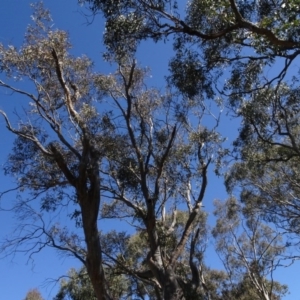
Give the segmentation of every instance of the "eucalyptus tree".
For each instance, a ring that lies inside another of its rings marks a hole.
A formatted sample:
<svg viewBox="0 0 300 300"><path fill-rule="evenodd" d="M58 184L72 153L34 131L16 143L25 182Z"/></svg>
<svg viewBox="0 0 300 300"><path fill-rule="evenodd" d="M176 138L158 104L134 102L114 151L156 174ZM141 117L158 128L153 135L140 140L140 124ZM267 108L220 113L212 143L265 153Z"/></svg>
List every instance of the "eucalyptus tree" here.
<svg viewBox="0 0 300 300"><path fill-rule="evenodd" d="M210 129L201 125L203 118L210 114L209 108L199 101L184 102L181 97L167 93L163 96L154 89L143 90L144 84L140 78L144 70L138 69L134 61L131 66L120 66L116 77L103 77L100 83L102 90L106 88L117 110L115 116L111 117L116 133L120 135L118 143L112 156L107 156L107 162L101 171L103 173L102 186L106 194L103 209L103 217L124 218L133 215L132 224L145 235L148 248L134 267L127 264L125 254L114 258L103 246L103 254L107 259L117 263L129 274L142 280L153 287L157 299L179 299L186 296L184 292L195 293L203 287L197 264L203 263L196 255L206 242L202 238L205 231L205 222L201 213L208 179L208 167L214 163L218 168L220 157L224 154L221 145L222 140L216 131L218 118L213 120L217 123ZM189 265L181 264L186 247L188 247ZM184 213L178 214L184 206ZM123 249L119 246L111 249ZM123 240L116 237L114 240ZM184 273L182 268L187 268Z"/></svg>
<svg viewBox="0 0 300 300"><path fill-rule="evenodd" d="M227 176L226 182L228 190L233 193L238 189L242 201L246 204L248 209L259 208L265 219L274 223L285 231L291 234L292 240L299 242L299 215L300 211L299 195L299 172L298 167L300 155L299 148L299 87L295 78L293 85L282 84L273 89L269 88L253 94L252 100L240 107L240 114L244 120L239 136L235 143L236 157L242 161L236 163ZM298 238L294 240L295 234Z"/></svg>
<svg viewBox="0 0 300 300"><path fill-rule="evenodd" d="M297 1L248 0L244 1L226 0L216 1L210 0L206 1L196 0L189 1L163 0L154 0L148 1L140 0L126 1L104 0L79 0L79 3L84 4L95 14L101 12L106 19L106 30L104 36L109 52L114 51L120 55L125 51L135 51L141 41L149 38L155 41L162 39L167 40L170 36L174 36L175 57L170 60L171 80L180 90L191 96L196 94L208 97L213 97L215 93L221 92L226 95L230 95L233 103L250 92L281 81L285 76L288 69L298 56L300 52L299 27L299 5ZM272 70L272 76L266 76L266 70ZM271 69L276 63L278 68Z"/></svg>
<svg viewBox="0 0 300 300"><path fill-rule="evenodd" d="M287 292L287 287L278 283L274 279L274 272L281 264L284 256L286 245L280 232L278 232L265 224L263 217L259 209L248 211L234 198L230 198L224 203L217 201L215 203L216 208L215 213L217 220L216 225L213 230L213 234L216 241L216 249L223 263L229 278L231 289L224 293L223 298L235 299L236 296L239 299L262 299L266 300L275 299L281 299Z"/></svg>
<svg viewBox="0 0 300 300"><path fill-rule="evenodd" d="M242 121L239 136L235 144L235 159L244 161L236 164L232 172L228 172L227 181L228 191L233 193L233 187L242 186L242 200L250 203L254 206L259 205L266 214L266 218L290 232L299 233L299 209L298 174L297 167L299 154L298 135L298 104L299 86L297 78L299 74L294 67L300 54L299 27L299 3L295 1L252 0L242 1L229 0L215 1L199 1L145 0L123 1L101 0L81 0L95 13L102 12L107 21L104 37L109 51L113 51L121 56L124 51L135 51L142 40L149 39L157 40L173 38L175 55L169 62L171 73L168 81L174 85L188 98L196 95L203 99L211 98L216 99L220 96L225 99L230 112Z"/></svg>
<svg viewBox="0 0 300 300"><path fill-rule="evenodd" d="M108 132L103 125L102 118L91 105L97 95L94 85L100 75L92 72L92 62L86 57L73 58L68 52L71 45L65 32L51 29L49 12L43 8L42 4L36 4L33 18L35 23L28 28L24 44L19 50L13 46L4 47L0 44L1 72L7 80L0 80L1 88L13 92L28 101L24 115L19 115L18 125L14 126L5 112L1 111L8 130L16 136L14 147L5 166L5 172L16 176L16 183L19 191L30 191L30 196L19 200L13 207L24 221L18 228L18 234L9 237L3 247L12 251L38 252L47 245L51 246L74 255L86 265L98 299L108 299L105 283L97 221L100 202L100 178L99 167L101 160L101 137ZM42 215L31 204L35 199L39 199L40 211L55 211L72 204L78 207L86 246L84 252L80 247L81 242L76 236L58 228L57 224L48 225ZM23 242L30 240L32 243L21 249ZM24 87L23 82L28 83Z"/></svg>
<svg viewBox="0 0 300 300"><path fill-rule="evenodd" d="M60 279L60 288L54 299L57 300L69 299L76 300L84 299L89 300L97 300L89 277L85 269L81 268L78 272L74 269L71 269L68 273L68 279Z"/></svg>
<svg viewBox="0 0 300 300"><path fill-rule="evenodd" d="M33 16L34 23L28 27L24 43L19 49L13 46L0 45L1 88L17 95L24 101L23 110L17 113L18 122L13 121L8 112L0 111L8 130L16 136L12 151L5 166L5 174L14 176L18 195L12 206L20 221L14 234L7 237L1 249L9 254L23 252L33 255L48 246L80 260L86 268L97 299L113 299L114 287L111 272L118 266L119 276L123 275L139 289L142 281L158 299L188 299L204 290L205 284L201 275L206 238L205 215L202 210L208 179L208 168L214 166L218 170L224 151L221 146L223 140L217 132L219 117L211 113L209 105L196 97L184 101L180 94L168 89L163 93L146 85L148 70L140 67L131 55L116 56L117 69L115 73L106 75L94 71L92 62L86 57L73 57L69 52L71 45L66 32L53 29L49 12L37 3ZM140 233L146 246L142 253L133 247L134 254L140 258L133 263L126 260L129 242L122 232L107 234L101 231L101 218L123 219L132 226L134 232ZM70 228L67 219L73 220L75 225ZM211 125L205 128L204 123Z"/></svg>
<svg viewBox="0 0 300 300"><path fill-rule="evenodd" d="M299 28L299 1L248 0L244 1L227 0L217 1L204 1L196 0L190 1L150 0L119 1L103 0L82 0L81 3L86 3L93 13L102 12L106 20L105 41L109 50L121 55L125 51L135 51L142 40L149 39L157 40L173 37L175 56L170 59L170 71L169 82L177 87L187 98L197 95L203 99L227 96L228 106L232 113L242 120L239 137L235 144L236 154L234 158L240 160L228 174L226 179L229 192L233 192L235 187L242 187L241 197L249 206L261 208L266 220L273 222L287 232L299 235L299 173L297 169L299 162L299 95L298 72L295 67L300 53Z"/></svg>

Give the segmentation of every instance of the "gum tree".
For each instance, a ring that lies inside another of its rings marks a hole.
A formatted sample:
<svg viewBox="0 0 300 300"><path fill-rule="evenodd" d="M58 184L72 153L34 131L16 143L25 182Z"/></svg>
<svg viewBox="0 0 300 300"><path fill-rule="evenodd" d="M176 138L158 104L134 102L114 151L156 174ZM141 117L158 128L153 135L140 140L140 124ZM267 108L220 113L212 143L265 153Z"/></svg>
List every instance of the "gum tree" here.
<svg viewBox="0 0 300 300"><path fill-rule="evenodd" d="M299 236L299 173L297 169L299 162L299 92L298 73L294 67L300 54L299 27L299 1L237 1L233 0L211 1L147 1L139 0L131 1L87 0L78 2L86 3L93 13L102 12L107 21L106 26L105 41L109 50L120 54L125 50L134 51L140 42L146 39L160 40L173 38L175 53L169 64L171 73L168 81L189 97L197 95L204 98L214 98L221 95L225 98L232 114L242 120L239 136L235 143L234 159L238 161L227 175L227 185L229 193L235 193L234 187L241 188L240 199L254 209L259 207L266 220L274 223L288 233Z"/></svg>
<svg viewBox="0 0 300 300"><path fill-rule="evenodd" d="M99 75L92 72L92 62L86 57L75 58L69 54L70 44L66 33L62 31L51 31L48 25L51 20L49 13L40 4L35 7L33 18L36 23L28 28L24 45L19 49L12 46L6 47L0 45L1 67L1 72L7 79L6 83L1 79L0 86L17 94L27 100L27 107L24 116L20 117L17 127L12 124L5 112L1 111L8 130L16 135L14 147L5 167L6 174L15 174L18 191L28 190L32 196L16 202L15 207L24 222L18 228L18 235L8 239L4 245L6 249L25 251L32 253L37 252L47 245L54 247L74 255L83 262L86 266L98 299L108 299L106 286L102 264L102 256L97 223L100 201L100 188L101 138L107 130L101 125L102 119L91 105L97 94L93 85ZM57 210L71 203L79 207L74 211L80 210L80 221L82 225L86 247L84 252L75 244L80 243L77 237L64 231L60 231L55 223L48 227L42 216L31 204L35 199L39 199L39 206L44 212ZM20 250L24 240L33 242ZM19 88L21 81L27 81L29 86Z"/></svg>
<svg viewBox="0 0 300 300"><path fill-rule="evenodd" d="M196 295L204 288L201 272L205 235L205 215L201 212L208 181L208 168L214 165L216 169L220 167L220 159L224 153L221 147L222 139L216 131L220 119L211 113L209 105L196 97L184 101L180 94L174 92L169 88L163 93L145 85L148 70L141 68L130 54L116 57L117 70L114 74L104 75L94 71L92 62L86 57L73 57L69 52L71 44L65 31L52 30L49 12L38 3L33 16L34 24L29 26L22 48L0 45L1 88L17 94L25 103L23 111L17 114L18 122L12 121L8 113L1 111L8 130L16 136L14 146L5 166L5 174L14 176L19 194L13 207L20 221L14 234L7 237L1 249L7 253L25 252L31 256L48 246L80 260L86 268L97 299L113 299L114 281L109 279L115 269L138 287L143 281L157 299L179 299ZM134 263L126 260L126 251L130 251L130 242L123 232L104 233L99 230L100 218L125 219L143 239L145 249ZM74 220L75 228L68 223L58 224L62 219ZM211 117L210 127L205 127L202 123Z"/></svg>
<svg viewBox="0 0 300 300"><path fill-rule="evenodd" d="M251 297L248 299L262 299L266 300L275 299L279 299L286 294L287 290L286 286L280 284L273 279L273 274L276 268L282 264L283 256L286 246L280 233L265 224L263 217L258 209L249 211L244 208L235 198L230 198L224 203L217 201L215 203L215 215L217 219L216 225L213 230L213 235L216 241L216 250L222 261L229 278L231 289L223 294L224 299L238 297Z"/></svg>
<svg viewBox="0 0 300 300"><path fill-rule="evenodd" d="M299 3L295 1L273 1L269 0L257 1L252 0L242 1L229 0L215 1L196 1L156 0L146 1L142 0L126 1L98 0L80 0L79 3L84 4L95 14L100 12L106 19L105 42L110 52L135 51L141 41L148 39L158 40L174 38L175 58L170 58L171 80L181 91L191 96L196 94L211 97L216 93L220 92L231 97L231 101L235 102L253 91L282 81L288 70L300 53L299 28ZM273 70L271 75L266 76L266 70ZM276 69L272 69L276 63Z"/></svg>
<svg viewBox="0 0 300 300"><path fill-rule="evenodd" d="M101 12L106 19L105 42L109 50L119 54L123 51L134 51L143 40L150 39L156 41L173 39L175 54L169 61L170 71L169 82L178 88L185 96L192 97L197 95L203 99L221 97L226 100L230 113L242 120L239 137L235 144L234 158L239 161L227 176L228 190L232 194L234 186L242 187L241 200L262 208L266 219L275 223L290 233L299 233L299 195L297 166L299 154L299 121L299 94L298 73L293 68L300 53L299 28L299 1L237 1L233 0L211 1L149 1L137 0L131 1L87 0L78 2L85 3L94 14Z"/></svg>
<svg viewBox="0 0 300 300"><path fill-rule="evenodd" d="M290 86L282 84L273 89L268 89L255 93L250 101L242 106L239 114L243 116L244 122L238 138L235 142L236 157L241 159L234 166L227 176L226 182L228 190L233 193L239 188L241 199L249 209L259 208L265 219L274 223L285 232L290 233L291 241L298 243L299 239L299 215L300 211L299 194L299 172L297 166L299 162L299 88L295 77L294 84Z"/></svg>

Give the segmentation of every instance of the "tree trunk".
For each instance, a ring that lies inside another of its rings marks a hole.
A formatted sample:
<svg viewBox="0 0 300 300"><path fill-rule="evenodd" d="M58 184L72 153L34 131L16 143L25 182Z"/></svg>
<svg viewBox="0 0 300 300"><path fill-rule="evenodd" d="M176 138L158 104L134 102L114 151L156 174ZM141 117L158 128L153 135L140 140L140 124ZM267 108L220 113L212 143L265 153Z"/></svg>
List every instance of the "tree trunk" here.
<svg viewBox="0 0 300 300"><path fill-rule="evenodd" d="M181 287L179 285L175 274L171 268L167 268L165 272L165 276L164 293L164 300L184 300L183 295Z"/></svg>
<svg viewBox="0 0 300 300"><path fill-rule="evenodd" d="M104 271L102 265L102 255L99 234L97 226L97 218L95 218L96 213L95 210L95 206L93 202L100 202L96 199L86 199L85 203L81 206L82 208L82 220L87 250L86 265L87 271L94 289L96 296L98 300L105 300L109 299L106 287L105 276ZM97 217L98 215L98 208L97 210Z"/></svg>
<svg viewBox="0 0 300 300"><path fill-rule="evenodd" d="M98 300L106 300L110 299L106 283L105 276L102 264L102 254L99 233L97 222L98 218L100 203L100 186L99 165L91 153L91 158L90 165L94 166L89 170L87 162L85 165L86 171L79 180L79 184L77 187L79 203L81 208L82 221L86 245L87 249L86 264L87 271L94 289L96 296Z"/></svg>

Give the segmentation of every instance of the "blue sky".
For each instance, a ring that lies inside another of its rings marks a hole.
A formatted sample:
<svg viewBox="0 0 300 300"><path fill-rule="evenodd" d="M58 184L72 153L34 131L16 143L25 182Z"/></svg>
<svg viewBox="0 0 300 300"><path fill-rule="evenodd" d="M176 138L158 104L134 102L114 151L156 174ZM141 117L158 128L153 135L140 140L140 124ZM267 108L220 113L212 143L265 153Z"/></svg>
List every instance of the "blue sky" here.
<svg viewBox="0 0 300 300"><path fill-rule="evenodd" d="M29 289L37 287L42 292L44 299L52 299L57 287L52 284L46 285L44 281L48 278L56 278L66 273L72 267L80 266L76 260L60 257L54 250L47 249L34 257L34 262L28 262L28 256L20 254L0 260L0 283L1 299L12 300L23 299ZM77 55L85 54L93 60L98 71L106 73L113 69L110 65L102 61L101 53L105 51L102 45L103 22L99 16L88 26L86 20L81 12L81 8L77 5L76 0L60 1L46 0L44 6L50 9L54 21L55 27L68 31L73 45L72 54ZM29 4L33 1L21 0L0 0L0 42L6 45L11 44L19 46L22 42L26 28L30 21L31 10ZM172 43L156 43L146 42L141 45L138 54L138 61L144 66L149 66L153 74L149 84L163 89L165 85L164 77L167 73L169 59L172 55ZM298 280L297 265L291 268L278 270L274 278L290 285L291 294L284 299L297 300L297 288ZM212 200L216 198L225 199L226 195L221 179L210 178L208 192L205 198L205 209L212 213ZM4 163L13 143L13 136L6 131L4 121L0 119L0 166ZM15 107L22 105L22 99L8 95L0 89L0 108L6 111L11 115ZM10 212L0 212L0 238L11 232L16 221ZM223 133L232 137L238 125L237 121L230 120L225 118L220 128ZM5 177L0 170L0 192L13 184L11 178ZM207 255L208 263L213 267L220 267L215 255ZM6 203L13 201L14 193L6 196Z"/></svg>

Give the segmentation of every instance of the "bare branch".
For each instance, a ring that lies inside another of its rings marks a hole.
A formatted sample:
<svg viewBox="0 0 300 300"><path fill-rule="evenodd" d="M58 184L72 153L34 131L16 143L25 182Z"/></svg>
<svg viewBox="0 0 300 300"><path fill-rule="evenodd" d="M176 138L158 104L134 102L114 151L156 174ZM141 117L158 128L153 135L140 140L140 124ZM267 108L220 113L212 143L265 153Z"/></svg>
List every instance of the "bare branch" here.
<svg viewBox="0 0 300 300"><path fill-rule="evenodd" d="M6 114L4 111L0 110L0 114L4 117L5 120L7 125L7 129L16 135L25 139L33 142L40 150L43 154L48 156L52 156L52 153L50 152L45 148L34 134L35 133L29 134L28 134L22 131L17 130L12 127Z"/></svg>

